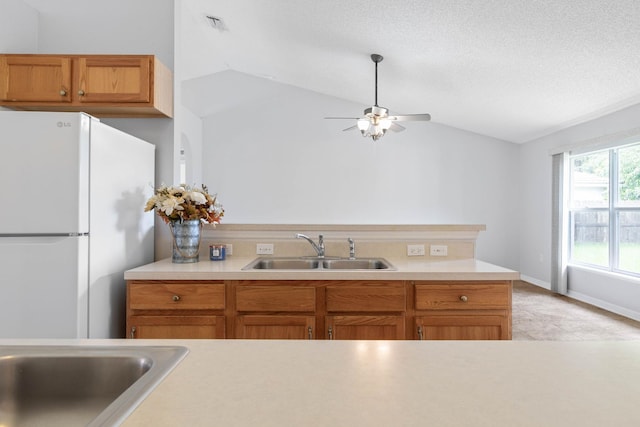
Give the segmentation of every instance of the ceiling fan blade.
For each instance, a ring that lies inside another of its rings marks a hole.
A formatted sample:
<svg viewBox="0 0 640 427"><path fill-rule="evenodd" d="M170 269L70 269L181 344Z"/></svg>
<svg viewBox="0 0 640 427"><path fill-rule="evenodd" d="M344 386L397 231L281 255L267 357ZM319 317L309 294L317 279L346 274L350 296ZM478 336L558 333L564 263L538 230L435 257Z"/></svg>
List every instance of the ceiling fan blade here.
<svg viewBox="0 0 640 427"><path fill-rule="evenodd" d="M395 132L400 132L405 130L406 128L394 122L392 122L390 127L389 129Z"/></svg>
<svg viewBox="0 0 640 427"><path fill-rule="evenodd" d="M348 131L352 130L357 129L357 125L356 125L343 129L343 131Z"/></svg>
<svg viewBox="0 0 640 427"><path fill-rule="evenodd" d="M424 114L418 114L400 115L390 116L389 119L399 121L429 121L431 118L430 114L426 113Z"/></svg>
<svg viewBox="0 0 640 427"><path fill-rule="evenodd" d="M361 118L356 117L326 117L323 119L340 119L357 120Z"/></svg>

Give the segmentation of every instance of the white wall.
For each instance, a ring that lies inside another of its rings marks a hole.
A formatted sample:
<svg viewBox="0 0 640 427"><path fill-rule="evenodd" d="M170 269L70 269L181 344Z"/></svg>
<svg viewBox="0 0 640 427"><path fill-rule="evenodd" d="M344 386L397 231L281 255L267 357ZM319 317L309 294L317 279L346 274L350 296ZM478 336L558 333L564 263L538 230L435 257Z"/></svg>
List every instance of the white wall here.
<svg viewBox="0 0 640 427"><path fill-rule="evenodd" d="M550 262L551 256L551 161L550 150L573 145L599 138L606 140L610 139L609 135L627 132L638 128L640 113L640 104L581 124L525 144L521 148L521 184L523 196L521 209L523 222L520 232L520 271L525 279L545 287L549 287L551 278ZM572 268L569 273L569 295L602 307L640 320L640 281L602 273Z"/></svg>
<svg viewBox="0 0 640 427"><path fill-rule="evenodd" d="M38 42L38 11L20 0L0 0L0 52L5 53L33 53L37 52Z"/></svg>
<svg viewBox="0 0 640 427"><path fill-rule="evenodd" d="M407 122L405 132L388 134L376 143L354 131L341 132L354 121L324 120L324 116L361 114L363 106L291 86L226 70L222 75L200 80L199 84L187 85L183 95L188 99L190 90L202 94L207 86L226 88L211 98L213 112L204 118L203 180L213 192L217 192L226 209L225 223L398 224L487 224L487 229L478 241L478 258L512 268L517 268L518 223L518 145L433 123ZM229 86L233 99L225 102Z"/></svg>

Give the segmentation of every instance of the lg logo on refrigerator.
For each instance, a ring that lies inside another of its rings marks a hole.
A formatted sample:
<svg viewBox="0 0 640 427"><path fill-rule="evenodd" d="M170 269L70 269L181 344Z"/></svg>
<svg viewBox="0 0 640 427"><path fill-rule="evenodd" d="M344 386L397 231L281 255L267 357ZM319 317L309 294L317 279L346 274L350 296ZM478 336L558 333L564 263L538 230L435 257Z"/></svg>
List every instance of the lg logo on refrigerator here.
<svg viewBox="0 0 640 427"><path fill-rule="evenodd" d="M64 127L70 127L73 125L69 122L63 122L59 121L58 123L57 121L57 127L61 128Z"/></svg>

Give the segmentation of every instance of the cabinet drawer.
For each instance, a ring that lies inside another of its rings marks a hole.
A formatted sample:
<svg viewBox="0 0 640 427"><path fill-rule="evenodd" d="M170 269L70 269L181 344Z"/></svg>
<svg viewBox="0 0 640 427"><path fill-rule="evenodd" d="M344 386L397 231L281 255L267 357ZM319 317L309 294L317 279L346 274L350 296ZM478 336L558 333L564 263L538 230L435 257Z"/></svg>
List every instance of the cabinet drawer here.
<svg viewBox="0 0 640 427"><path fill-rule="evenodd" d="M329 285L326 289L326 306L328 312L398 312L405 311L406 302L405 289L403 282L378 284L371 283L349 284Z"/></svg>
<svg viewBox="0 0 640 427"><path fill-rule="evenodd" d="M316 305L315 288L295 285L296 286L274 285L253 285L249 286L240 286L236 287L236 306L238 311L243 312L314 312Z"/></svg>
<svg viewBox="0 0 640 427"><path fill-rule="evenodd" d="M502 309L510 307L510 289L507 284L493 283L479 283L468 284L415 284L415 309L420 310L472 309Z"/></svg>
<svg viewBox="0 0 640 427"><path fill-rule="evenodd" d="M129 306L133 310L222 310L225 306L225 287L223 283L208 284L182 283L169 284L165 283L155 283L141 284L129 284Z"/></svg>

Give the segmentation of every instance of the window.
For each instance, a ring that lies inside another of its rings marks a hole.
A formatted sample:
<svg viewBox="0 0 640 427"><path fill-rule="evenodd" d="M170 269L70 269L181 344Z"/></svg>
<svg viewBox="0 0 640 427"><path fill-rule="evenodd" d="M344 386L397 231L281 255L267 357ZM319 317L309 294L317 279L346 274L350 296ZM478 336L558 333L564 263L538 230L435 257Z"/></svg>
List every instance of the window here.
<svg viewBox="0 0 640 427"><path fill-rule="evenodd" d="M640 276L640 143L606 150L570 156L570 200L569 207L570 233L570 263L583 264L618 272Z"/></svg>

